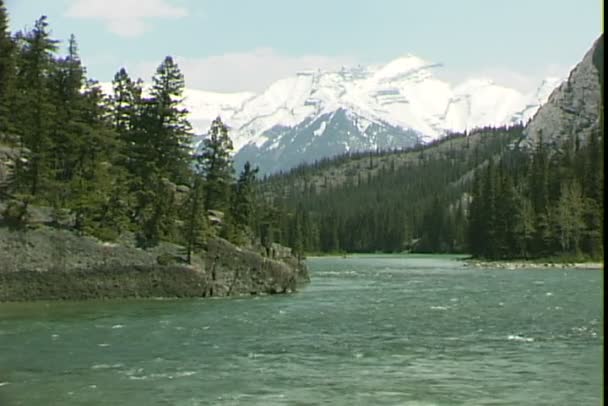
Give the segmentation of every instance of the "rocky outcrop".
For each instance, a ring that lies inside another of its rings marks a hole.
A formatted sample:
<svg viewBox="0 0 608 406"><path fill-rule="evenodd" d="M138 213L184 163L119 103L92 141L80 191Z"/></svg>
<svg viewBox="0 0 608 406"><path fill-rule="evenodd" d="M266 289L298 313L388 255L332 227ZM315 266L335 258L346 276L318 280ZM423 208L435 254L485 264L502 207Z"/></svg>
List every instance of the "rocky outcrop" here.
<svg viewBox="0 0 608 406"><path fill-rule="evenodd" d="M104 244L91 237L80 237L69 231L43 226L24 231L12 231L4 227L0 229L0 301L111 298L138 297L198 297L271 294L293 292L299 284L308 281L308 274L305 266L294 258L271 259L249 250L237 247L222 239L210 239L204 252L195 257L191 266L182 262L182 247L164 243L152 250L144 250L136 248L126 240L116 244ZM173 264L165 264L168 257Z"/></svg>
<svg viewBox="0 0 608 406"><path fill-rule="evenodd" d="M5 186L9 179L14 167L15 163L19 157L19 153L17 149L4 145L0 144L0 190Z"/></svg>
<svg viewBox="0 0 608 406"><path fill-rule="evenodd" d="M299 270L295 267L286 262L261 256L254 252L236 247L221 238L209 241L205 258L205 271L207 275L211 279L212 295L217 296L224 296L267 293L271 294L292 292L297 288Z"/></svg>
<svg viewBox="0 0 608 406"><path fill-rule="evenodd" d="M519 145L525 148L534 147L542 137L543 142L552 146L559 147L572 138L578 137L579 141L583 143L588 140L591 132L599 128L600 108L602 104L602 98L600 86L600 73L594 62L597 58L596 54L600 48L603 55L603 34L594 44L592 48L587 52L583 59L571 72L568 79L552 92L548 100L538 111L526 127L524 131L524 137Z"/></svg>
<svg viewBox="0 0 608 406"><path fill-rule="evenodd" d="M150 297L205 297L211 289L205 274L193 268L184 266L138 265L129 266L102 266L84 269L38 271L0 272L0 302L7 301L52 300L75 300Z"/></svg>

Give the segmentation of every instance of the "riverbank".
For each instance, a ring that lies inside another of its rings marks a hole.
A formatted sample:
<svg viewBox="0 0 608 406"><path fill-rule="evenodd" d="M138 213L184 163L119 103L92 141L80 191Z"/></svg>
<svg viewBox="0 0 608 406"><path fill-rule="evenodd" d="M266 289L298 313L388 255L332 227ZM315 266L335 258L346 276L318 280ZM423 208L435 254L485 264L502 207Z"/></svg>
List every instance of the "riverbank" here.
<svg viewBox="0 0 608 406"><path fill-rule="evenodd" d="M554 262L532 261L489 261L473 259L464 259L465 266L478 268L482 269L486 268L495 269L507 269L511 270L522 269L564 269L599 270L603 270L604 266L603 262Z"/></svg>
<svg viewBox="0 0 608 406"><path fill-rule="evenodd" d="M183 260L183 247L173 244L164 243L152 250L142 250L125 241L115 244L107 244L90 237L79 236L70 231L41 226L35 229L24 231L12 231L5 227L0 227L0 302L44 300L69 300L159 297L196 297L261 295L294 292L298 285L308 281L308 273L304 264L291 257L288 250L275 248L271 259L251 250L235 246L227 241L219 238L209 240L203 252L193 258L192 264L185 264Z"/></svg>

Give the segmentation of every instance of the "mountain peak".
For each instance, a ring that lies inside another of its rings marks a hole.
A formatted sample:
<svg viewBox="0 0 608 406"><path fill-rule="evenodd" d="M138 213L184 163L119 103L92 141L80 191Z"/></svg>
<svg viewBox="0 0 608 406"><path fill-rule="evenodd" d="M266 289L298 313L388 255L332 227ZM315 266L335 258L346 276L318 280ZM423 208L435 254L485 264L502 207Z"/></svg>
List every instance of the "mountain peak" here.
<svg viewBox="0 0 608 406"><path fill-rule="evenodd" d="M377 79L389 79L398 78L422 69L437 66L437 64L429 62L412 54L408 54L393 60L379 68L374 76Z"/></svg>
<svg viewBox="0 0 608 406"><path fill-rule="evenodd" d="M305 70L275 82L259 94L235 94L228 98L207 92L201 95L198 107L190 103L188 108L198 120L192 124L201 135L208 127L199 127L208 113L211 121L219 113L230 128L237 161L249 160L269 171L288 169L304 160L308 162L341 153L381 148L404 148L420 142L431 141L451 132L459 132L477 127L509 125L526 122L546 100L552 88L559 83L558 79L548 78L529 92L524 93L486 78L472 78L456 86L432 76L432 69L440 65L411 54L406 54L383 65L369 66L345 66L330 70Z"/></svg>

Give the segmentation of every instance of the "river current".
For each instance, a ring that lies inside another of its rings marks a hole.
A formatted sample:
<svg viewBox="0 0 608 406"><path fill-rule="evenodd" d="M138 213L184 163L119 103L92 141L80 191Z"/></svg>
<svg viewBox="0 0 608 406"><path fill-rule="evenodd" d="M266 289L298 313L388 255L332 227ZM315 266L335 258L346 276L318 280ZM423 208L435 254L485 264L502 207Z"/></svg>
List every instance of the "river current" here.
<svg viewBox="0 0 608 406"><path fill-rule="evenodd" d="M363 256L309 258L312 283L291 295L195 300L136 300L80 302L45 302L0 304L0 406L141 405L600 405L603 401L603 271L572 269L472 269L456 258L445 256Z"/></svg>

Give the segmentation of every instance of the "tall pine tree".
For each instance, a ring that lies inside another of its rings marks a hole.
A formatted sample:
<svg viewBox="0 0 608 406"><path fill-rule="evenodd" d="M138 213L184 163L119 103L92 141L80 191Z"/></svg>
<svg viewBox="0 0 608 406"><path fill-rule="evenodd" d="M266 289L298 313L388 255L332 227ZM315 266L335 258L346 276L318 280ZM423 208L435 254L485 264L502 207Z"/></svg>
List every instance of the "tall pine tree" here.
<svg viewBox="0 0 608 406"><path fill-rule="evenodd" d="M204 177L206 182L205 193L205 208L210 209L226 211L229 207L230 197L230 186L233 181L233 163L230 155L233 148L233 144L229 137L227 128L219 116L212 123L207 137L203 141L202 150L197 159L200 170Z"/></svg>
<svg viewBox="0 0 608 406"><path fill-rule="evenodd" d="M18 122L16 133L20 137L21 143L29 152L26 157L28 165L20 170L17 175L24 192L40 200L44 200L51 187L49 180L52 176L50 151L51 147L51 131L53 127L54 113L54 106L49 89L49 78L54 68L53 59L57 41L51 40L46 17L42 16L35 24L31 32L17 34L18 53L17 74L16 81L18 91L16 95L16 110L15 115Z"/></svg>
<svg viewBox="0 0 608 406"><path fill-rule="evenodd" d="M4 0L0 0L0 136L4 135L12 130L11 110L10 107L14 100L14 94L15 90L14 86L15 74L15 45L11 37L9 29L9 22L7 10L4 4Z"/></svg>

